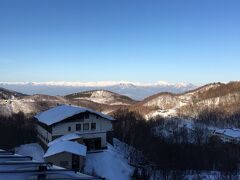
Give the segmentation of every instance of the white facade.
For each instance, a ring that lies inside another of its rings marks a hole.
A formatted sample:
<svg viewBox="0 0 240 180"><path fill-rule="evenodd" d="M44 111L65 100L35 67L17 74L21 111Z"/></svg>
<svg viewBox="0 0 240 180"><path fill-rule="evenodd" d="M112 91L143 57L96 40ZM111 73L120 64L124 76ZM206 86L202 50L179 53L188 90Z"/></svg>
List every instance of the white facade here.
<svg viewBox="0 0 240 180"><path fill-rule="evenodd" d="M41 142L47 147L47 144L55 139L67 134L77 132L81 134L81 138L84 140L89 139L97 139L95 138L101 139L101 147L103 148L107 146L107 142L106 138L107 134L108 131L112 131L112 121L109 120L99 116L99 115L91 113L83 113L88 115L78 116L82 118L72 120L68 120L57 123L46 127L51 127L49 128L44 127L40 122L37 126L38 137Z"/></svg>
<svg viewBox="0 0 240 180"><path fill-rule="evenodd" d="M45 144L47 145L47 144L53 140L52 138L52 134L45 129L39 125L37 125L37 135L40 140Z"/></svg>
<svg viewBox="0 0 240 180"><path fill-rule="evenodd" d="M101 133L109 131L113 130L112 129L112 124L110 121L103 118L97 116L93 114L89 114L89 118L84 118L83 120L79 119L79 121L75 122L66 122L57 124L53 126L52 131L52 136L60 136L65 135L69 133L75 132L77 131L84 134L87 133ZM96 123L96 129L92 129L91 127L91 123ZM77 124L80 124L81 126L81 130L77 130L76 128ZM88 130L86 129L84 129L84 124L89 124L89 126Z"/></svg>

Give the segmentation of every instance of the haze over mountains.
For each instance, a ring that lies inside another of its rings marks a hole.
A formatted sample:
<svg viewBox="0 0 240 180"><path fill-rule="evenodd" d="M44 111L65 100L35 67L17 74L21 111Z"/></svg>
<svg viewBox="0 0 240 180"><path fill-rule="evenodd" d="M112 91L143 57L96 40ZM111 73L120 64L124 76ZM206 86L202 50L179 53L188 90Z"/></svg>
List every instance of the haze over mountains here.
<svg viewBox="0 0 240 180"><path fill-rule="evenodd" d="M81 82L0 82L0 87L30 95L36 94L57 95L66 95L78 92L94 90L105 90L117 93L123 95L128 96L133 99L137 100L141 100L147 97L157 93L162 92L181 93L198 87L190 83L169 83L161 81L156 83L143 83L129 82L121 81L117 82L111 81L106 81L102 82L89 82L85 83Z"/></svg>

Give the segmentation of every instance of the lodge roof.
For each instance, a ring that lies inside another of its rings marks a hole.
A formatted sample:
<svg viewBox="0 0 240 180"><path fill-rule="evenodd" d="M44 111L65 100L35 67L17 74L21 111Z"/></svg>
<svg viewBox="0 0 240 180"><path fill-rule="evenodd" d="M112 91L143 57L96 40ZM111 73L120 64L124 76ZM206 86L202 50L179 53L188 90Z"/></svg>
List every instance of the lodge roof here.
<svg viewBox="0 0 240 180"><path fill-rule="evenodd" d="M75 115L87 112L95 114L107 120L114 121L112 120L116 120L114 118L108 115L86 108L77 106L67 105L60 105L43 112L42 112L35 116L36 119L40 122L49 126L62 121L66 119Z"/></svg>
<svg viewBox="0 0 240 180"><path fill-rule="evenodd" d="M77 143L78 142L66 141L59 141L59 142L52 144L48 149L44 156L45 158L51 156L61 153L66 152L77 155L82 156L86 156L86 153L87 149L85 145Z"/></svg>

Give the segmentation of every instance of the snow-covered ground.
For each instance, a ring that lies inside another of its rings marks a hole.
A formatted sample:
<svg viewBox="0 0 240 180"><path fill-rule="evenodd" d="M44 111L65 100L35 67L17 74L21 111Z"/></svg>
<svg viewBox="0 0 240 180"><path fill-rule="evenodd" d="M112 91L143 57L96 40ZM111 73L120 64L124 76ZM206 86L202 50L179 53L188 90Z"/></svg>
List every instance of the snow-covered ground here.
<svg viewBox="0 0 240 180"><path fill-rule="evenodd" d="M44 153L44 151L40 145L36 143L31 143L33 144L25 144L20 146L16 148L15 149L16 154L19 154L25 156L31 156L33 159L34 160L42 162L44 162L44 157L43 159Z"/></svg>
<svg viewBox="0 0 240 180"><path fill-rule="evenodd" d="M155 117L159 116L167 118L168 117L173 117L177 116L177 110L175 109L161 110L162 109L155 111L153 111L145 116L146 119L148 120Z"/></svg>
<svg viewBox="0 0 240 180"><path fill-rule="evenodd" d="M135 168L131 167L128 163L128 160L124 158L124 156L117 151L112 145L108 144L108 149L98 153L93 153L87 154L86 161L85 172L90 174L94 173L99 176L104 177L109 180L127 180L131 178L131 175L134 169Z"/></svg>
<svg viewBox="0 0 240 180"><path fill-rule="evenodd" d="M223 179L236 180L240 178L240 176L237 172L237 174L232 173L234 174L225 174L218 171L202 171L191 175L187 175L183 178L186 180L195 180L199 179L204 180L218 180Z"/></svg>

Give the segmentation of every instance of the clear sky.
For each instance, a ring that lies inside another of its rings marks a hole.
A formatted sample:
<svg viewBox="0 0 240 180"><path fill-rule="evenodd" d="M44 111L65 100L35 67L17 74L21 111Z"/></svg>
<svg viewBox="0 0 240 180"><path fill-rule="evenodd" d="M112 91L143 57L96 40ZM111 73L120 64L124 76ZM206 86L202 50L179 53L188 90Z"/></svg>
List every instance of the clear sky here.
<svg viewBox="0 0 240 180"><path fill-rule="evenodd" d="M117 81L122 80L144 82L155 82L161 80L172 82L182 82L201 83L236 80L240 80L240 0L111 0L20 0L0 0L0 81L104 81L108 80Z"/></svg>

